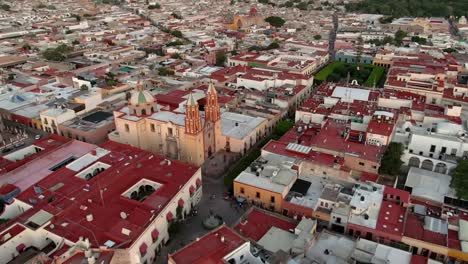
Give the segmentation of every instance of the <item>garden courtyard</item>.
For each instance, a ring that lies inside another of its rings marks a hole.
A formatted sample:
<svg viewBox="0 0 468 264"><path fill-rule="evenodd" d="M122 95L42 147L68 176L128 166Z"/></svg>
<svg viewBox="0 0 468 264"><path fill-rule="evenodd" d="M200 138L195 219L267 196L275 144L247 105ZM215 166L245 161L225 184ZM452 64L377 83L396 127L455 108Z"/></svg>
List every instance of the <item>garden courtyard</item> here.
<svg viewBox="0 0 468 264"><path fill-rule="evenodd" d="M348 81L348 74L349 76L349 80L350 84L353 80L356 80L358 84L368 87L379 87L383 76L386 70L382 67L369 64L354 64L342 62L333 62L318 72L315 76L315 83L321 83L325 81L330 82L344 82L344 83Z"/></svg>

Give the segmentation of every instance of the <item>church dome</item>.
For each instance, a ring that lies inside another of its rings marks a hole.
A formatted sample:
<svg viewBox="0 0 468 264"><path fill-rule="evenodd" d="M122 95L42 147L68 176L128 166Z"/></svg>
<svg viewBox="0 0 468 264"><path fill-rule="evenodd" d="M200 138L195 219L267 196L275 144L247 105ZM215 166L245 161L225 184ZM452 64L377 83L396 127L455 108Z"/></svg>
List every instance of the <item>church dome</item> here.
<svg viewBox="0 0 468 264"><path fill-rule="evenodd" d="M133 92L129 101L131 105L141 105L150 103L150 104L154 103L155 100L153 96L149 91L144 90L142 91L137 91Z"/></svg>

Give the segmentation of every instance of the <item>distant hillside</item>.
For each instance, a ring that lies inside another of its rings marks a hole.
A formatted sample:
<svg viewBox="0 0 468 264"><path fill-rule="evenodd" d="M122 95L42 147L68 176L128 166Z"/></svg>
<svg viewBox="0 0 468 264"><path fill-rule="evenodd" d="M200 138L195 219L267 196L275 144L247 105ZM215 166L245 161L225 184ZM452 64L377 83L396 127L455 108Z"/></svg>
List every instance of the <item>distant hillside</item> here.
<svg viewBox="0 0 468 264"><path fill-rule="evenodd" d="M468 15L468 0L363 0L362 2L346 4L347 11L352 12L381 14L396 17L412 16L413 17L447 17L452 15L457 16Z"/></svg>

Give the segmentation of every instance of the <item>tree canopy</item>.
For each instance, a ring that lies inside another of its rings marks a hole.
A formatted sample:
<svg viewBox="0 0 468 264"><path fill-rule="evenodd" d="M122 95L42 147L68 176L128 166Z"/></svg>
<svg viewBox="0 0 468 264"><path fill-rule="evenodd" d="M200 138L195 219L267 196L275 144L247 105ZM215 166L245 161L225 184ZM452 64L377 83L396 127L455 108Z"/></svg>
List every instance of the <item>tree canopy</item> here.
<svg viewBox="0 0 468 264"><path fill-rule="evenodd" d="M399 30L395 33L395 37L394 37L396 45L401 46L402 43L404 38L408 35L407 34L405 31Z"/></svg>
<svg viewBox="0 0 468 264"><path fill-rule="evenodd" d="M178 30L175 30L171 32L172 35L178 38L182 38L183 36L182 32Z"/></svg>
<svg viewBox="0 0 468 264"><path fill-rule="evenodd" d="M224 65L227 59L225 52L221 51L220 51L216 53L216 65L222 67L224 67Z"/></svg>
<svg viewBox="0 0 468 264"><path fill-rule="evenodd" d="M158 74L161 76L174 75L174 71L170 69L164 68L166 67L160 67L162 68L158 68Z"/></svg>
<svg viewBox="0 0 468 264"><path fill-rule="evenodd" d="M45 59L53 61L62 61L66 59L67 58L66 53L70 52L74 49L64 44L62 44L57 47L53 49L50 48L44 51L43 54L42 54Z"/></svg>
<svg viewBox="0 0 468 264"><path fill-rule="evenodd" d="M11 8L10 5L6 4L2 4L4 3L0 4L0 9L1 9L5 11L10 11Z"/></svg>
<svg viewBox="0 0 468 264"><path fill-rule="evenodd" d="M270 43L266 48L263 49L265 50L269 50L276 49L280 48L280 46L278 42L274 42Z"/></svg>
<svg viewBox="0 0 468 264"><path fill-rule="evenodd" d="M462 199L468 199L468 163L467 159L459 162L452 175L452 179L451 186L455 189L457 197L461 198Z"/></svg>
<svg viewBox="0 0 468 264"><path fill-rule="evenodd" d="M155 4L147 6L149 7L147 8L151 10L152 9L160 9L161 7L159 3L155 3Z"/></svg>
<svg viewBox="0 0 468 264"><path fill-rule="evenodd" d="M386 152L385 152L381 162L381 165L379 169L379 173L384 174L395 176L399 174L401 166L403 163L401 160L401 156L403 153L403 145L400 143L393 142L388 145Z"/></svg>
<svg viewBox="0 0 468 264"><path fill-rule="evenodd" d="M448 0L444 1L434 0L364 0L359 2L347 4L346 7L347 11L356 12L380 14L396 17L403 17L407 16L420 17L447 17L452 15L457 16L468 15L468 10L466 7L466 0Z"/></svg>
<svg viewBox="0 0 468 264"><path fill-rule="evenodd" d="M265 19L266 23L267 22L272 26L277 28L282 27L285 23L286 22L283 18L276 16L271 16L266 18Z"/></svg>

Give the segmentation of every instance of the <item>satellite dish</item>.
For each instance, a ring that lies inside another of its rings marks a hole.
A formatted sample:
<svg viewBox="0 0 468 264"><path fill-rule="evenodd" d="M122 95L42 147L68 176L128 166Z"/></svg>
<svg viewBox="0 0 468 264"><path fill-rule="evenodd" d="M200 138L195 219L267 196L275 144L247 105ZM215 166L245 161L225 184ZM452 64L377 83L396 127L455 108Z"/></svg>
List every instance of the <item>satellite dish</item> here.
<svg viewBox="0 0 468 264"><path fill-rule="evenodd" d="M120 214L121 218L125 220L127 218L127 214L125 212L121 212Z"/></svg>

